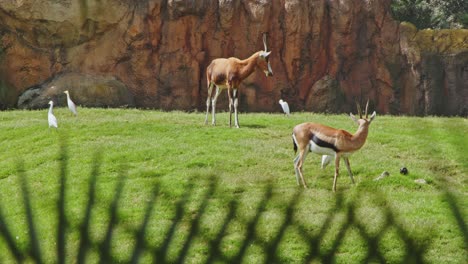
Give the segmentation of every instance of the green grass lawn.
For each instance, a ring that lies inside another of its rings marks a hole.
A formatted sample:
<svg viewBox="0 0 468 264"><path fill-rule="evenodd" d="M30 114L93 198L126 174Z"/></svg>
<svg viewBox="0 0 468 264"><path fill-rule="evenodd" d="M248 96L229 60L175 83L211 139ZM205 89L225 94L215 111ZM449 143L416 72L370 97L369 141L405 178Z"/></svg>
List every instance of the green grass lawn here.
<svg viewBox="0 0 468 264"><path fill-rule="evenodd" d="M241 260L247 263L270 262L271 254L276 262L303 263L313 259L321 261L331 260L342 263L384 260L388 263L408 262L408 252L421 252L424 261L432 263L462 263L468 259L466 225L468 210L467 188L468 156L468 119L458 118L377 116L370 128L367 144L349 159L356 183L352 185L343 164L335 193L331 192L334 166L320 170L321 157L314 154L308 155L303 171L310 189L303 190L297 186L292 162L294 155L291 137L292 127L303 122L317 122L354 132L358 127L345 115L327 115L295 112L289 119L279 114L240 114L240 129L228 128L228 113L217 114L217 127L204 126L204 113L165 112L130 109L80 109L76 118L66 108L56 108L54 112L59 122L59 130L47 128L47 111L0 111L0 211L18 248L26 254L31 249L30 236L20 183L18 168L23 166L42 259L48 264L57 260L57 202L59 198L61 165L66 165L66 255L68 264L77 258L80 239L79 229L84 219L93 168L98 160L95 203L91 213L89 262L94 263L100 258L99 249L103 244L111 217L109 213L120 180L124 179L116 213L118 219L113 230L110 247L114 261L128 262L137 242L135 235L144 221L146 212L150 212L146 227L141 263L151 262L155 257L171 262L203 263L210 259L225 262ZM12 263L14 259L3 236L0 222L0 263ZM391 175L382 181L373 181L385 170ZM406 176L398 174L401 166L406 166L410 172ZM60 147L64 142L68 159L63 159ZM413 181L423 178L429 183L421 186Z"/></svg>

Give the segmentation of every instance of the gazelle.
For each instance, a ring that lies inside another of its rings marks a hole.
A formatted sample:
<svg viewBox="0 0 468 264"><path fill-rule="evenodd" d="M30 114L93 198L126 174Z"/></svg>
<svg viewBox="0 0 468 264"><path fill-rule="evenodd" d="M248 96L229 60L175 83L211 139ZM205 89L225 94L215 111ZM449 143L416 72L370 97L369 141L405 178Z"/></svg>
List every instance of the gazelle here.
<svg viewBox="0 0 468 264"><path fill-rule="evenodd" d="M212 108L212 125L216 125L216 120L215 116L217 99L222 90L227 89L228 93L230 118L229 122L230 128L232 125L232 106L234 106L235 120L235 126L239 129L238 112L238 101L239 95L238 90L241 82L246 78L253 73L256 68L260 68L268 77L273 75L269 60L270 52L267 51L266 35L264 33L263 38L264 50L256 52L248 58L243 60L234 57L214 59L207 68L206 77L207 77L208 95L206 103L206 109L205 126L208 122L208 117L210 102L211 100ZM212 92L214 86L216 86L216 93L213 98L211 98Z"/></svg>
<svg viewBox="0 0 468 264"><path fill-rule="evenodd" d="M352 183L354 183L353 175L350 167L349 158L350 155L361 148L365 144L368 133L369 126L377 114L375 110L368 120L368 110L369 100L365 109L365 117L363 118L361 110L358 104L358 113L360 118L358 119L350 112L350 118L360 126L355 134L351 134L346 131L333 128L321 124L313 123L303 123L294 127L292 135L295 153L299 147L299 154L294 160L294 165L297 183L300 186L299 178L306 189L307 185L303 177L302 168L306 156L309 151L320 155L325 155L334 157L335 165L335 171L332 191L336 192L336 184L339 173L339 168L340 158L344 159ZM323 157L322 162L322 167L328 165L326 161L328 157Z"/></svg>

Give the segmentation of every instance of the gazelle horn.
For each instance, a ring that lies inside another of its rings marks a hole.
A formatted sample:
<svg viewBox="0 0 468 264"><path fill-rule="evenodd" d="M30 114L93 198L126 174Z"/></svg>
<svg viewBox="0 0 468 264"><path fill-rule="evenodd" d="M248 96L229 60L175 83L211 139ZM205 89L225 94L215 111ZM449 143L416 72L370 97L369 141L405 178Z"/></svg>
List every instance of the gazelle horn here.
<svg viewBox="0 0 468 264"><path fill-rule="evenodd" d="M359 104L356 100L356 104L359 117L362 119L362 112Z"/></svg>
<svg viewBox="0 0 468 264"><path fill-rule="evenodd" d="M267 52L267 48L266 37L266 33L263 33L263 37L264 51Z"/></svg>
<svg viewBox="0 0 468 264"><path fill-rule="evenodd" d="M366 104L365 113L365 117L367 120L368 116L368 113L369 99L368 99Z"/></svg>

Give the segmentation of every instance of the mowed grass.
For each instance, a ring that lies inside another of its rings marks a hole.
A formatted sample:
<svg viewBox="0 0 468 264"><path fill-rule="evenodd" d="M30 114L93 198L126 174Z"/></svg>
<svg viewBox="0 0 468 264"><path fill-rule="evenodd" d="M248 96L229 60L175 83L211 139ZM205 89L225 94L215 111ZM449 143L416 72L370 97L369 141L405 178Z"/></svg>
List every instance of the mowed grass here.
<svg viewBox="0 0 468 264"><path fill-rule="evenodd" d="M462 118L377 116L371 125L367 144L350 158L356 184L352 186L343 163L336 193L331 192L334 166L320 170L320 156L309 154L303 170L310 189L303 190L297 186L292 161L294 157L291 135L292 127L303 122L317 122L354 132L358 127L345 115L328 115L308 113L294 113L289 119L280 114L256 113L240 113L240 129L228 128L228 113L218 113L216 127L204 126L204 113L167 112L131 109L80 109L76 118L66 108L55 108L54 112L59 122L59 130L47 128L47 110L33 111L0 111L0 211L21 250L29 250L29 234L17 168L23 166L43 258L47 264L56 260L57 226L57 204L60 182L60 147L63 142L67 149L66 214L68 222L66 251L68 259L76 259L79 240L79 227L83 220L88 199L90 174L97 159L99 164L95 206L92 211L90 233L94 249L103 241L109 221L109 211L120 178L125 182L118 205L118 224L112 238L112 252L117 260L125 262L130 258L135 242L134 233L142 223L149 203L154 205L145 234L147 252L143 254L142 264L153 260L152 251L167 242L167 261L176 263L188 238L192 238L185 261L192 263L204 263L210 253L210 243L219 235L233 202L237 205L220 241L220 251L225 260L235 257L241 250L247 250L243 259L246 263L266 262L265 248L274 241L286 220L285 211L290 203L294 204L292 217L275 251L277 261L289 263L303 263L310 255L312 237L320 238L316 253L322 257L331 251L337 263L361 262L367 258L370 247L377 248L389 264L405 262L408 251L423 249L424 260L433 263L463 263L467 258L466 222L468 211L467 186L468 158L468 119ZM376 239L371 246L357 225L342 229L348 215L343 206L337 206L337 201L354 206L355 222L364 225L365 233ZM8 263L13 261L4 240L0 238L0 262ZM462 218L454 218L450 197L455 197ZM391 175L382 181L373 181L385 170ZM412 249L405 242L407 236L417 241ZM87 257L93 263L99 259L94 250ZM409 175L399 175L399 168L408 167ZM249 224L254 226L254 239L249 238ZM154 203L151 197L155 186L159 187ZM393 213L394 222L388 223L388 209ZM414 179L425 179L429 184L416 184ZM340 230L344 230L344 237L337 242ZM195 222L197 226L196 233L192 233ZM271 185L271 196L266 195ZM178 214L178 207L185 213Z"/></svg>

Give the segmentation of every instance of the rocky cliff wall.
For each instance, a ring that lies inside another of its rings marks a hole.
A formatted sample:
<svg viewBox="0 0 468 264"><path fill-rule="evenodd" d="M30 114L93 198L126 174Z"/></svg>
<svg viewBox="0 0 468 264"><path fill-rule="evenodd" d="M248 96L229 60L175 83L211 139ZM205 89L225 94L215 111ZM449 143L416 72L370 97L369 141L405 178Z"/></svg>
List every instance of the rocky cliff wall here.
<svg viewBox="0 0 468 264"><path fill-rule="evenodd" d="M0 107L40 108L45 106L49 98L55 99L59 105L64 103L62 91L68 89L72 95L76 91L93 97L77 96L79 105L124 105L163 109L204 110L206 97L205 69L213 58L234 56L242 59L263 48L262 33L268 31L268 43L274 76L267 78L259 70L245 80L241 88L240 111L280 111L278 100L282 98L289 102L293 111L303 110L325 112L338 112L354 110L355 102L370 99L372 108L381 113L425 115L425 114L468 115L468 30L440 31L418 31L409 25L396 23L390 15L389 0L341 1L321 0L192 0L59 0L0 0ZM116 91L130 97L114 96L110 104L108 91ZM221 109L227 109L226 94L218 102Z"/></svg>

